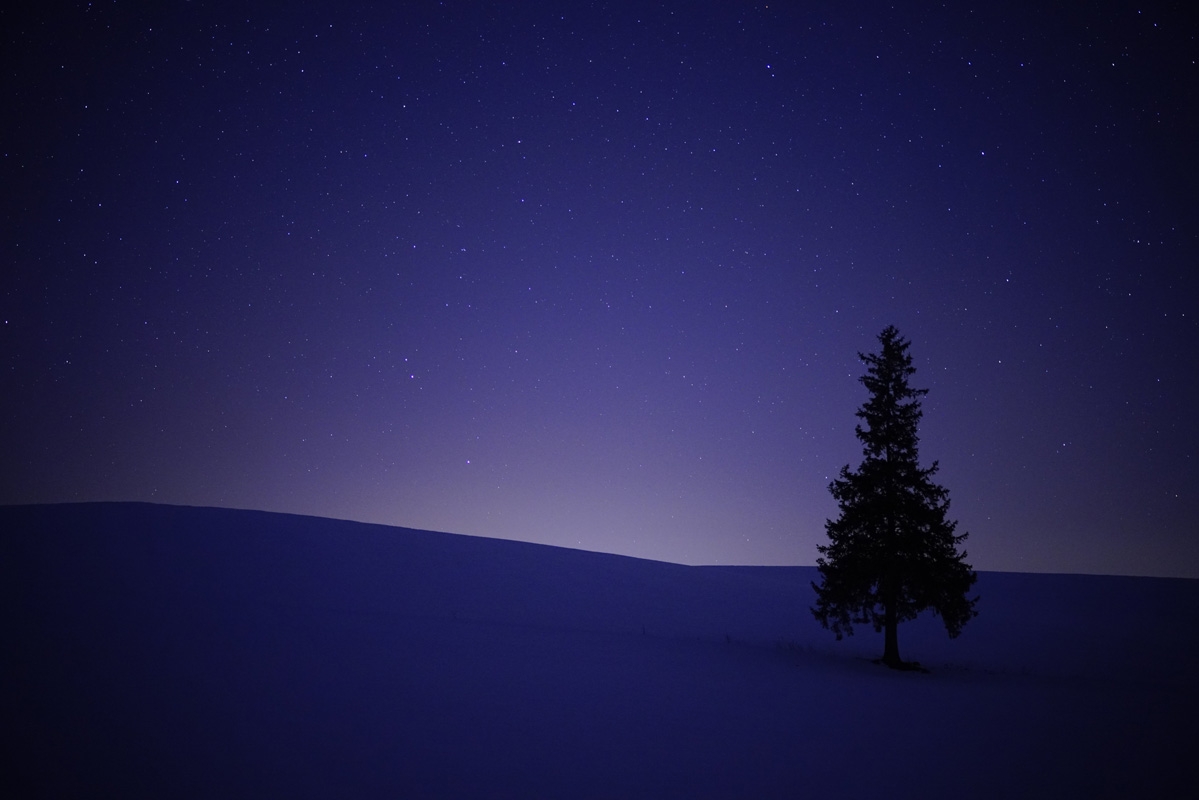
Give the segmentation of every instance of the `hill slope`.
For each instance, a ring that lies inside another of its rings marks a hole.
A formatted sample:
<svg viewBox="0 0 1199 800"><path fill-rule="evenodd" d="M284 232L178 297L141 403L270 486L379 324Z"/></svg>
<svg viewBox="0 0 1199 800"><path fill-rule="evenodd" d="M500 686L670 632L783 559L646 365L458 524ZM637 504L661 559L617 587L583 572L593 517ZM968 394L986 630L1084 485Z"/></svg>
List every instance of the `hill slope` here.
<svg viewBox="0 0 1199 800"><path fill-rule="evenodd" d="M812 568L691 567L522 543L259 512L130 504L0 507L2 595L11 630L2 668L8 781L33 795L109 794L122 796L763 797L877 794L995 797L1087 792L1096 796L1166 793L1199 786L1186 768L1196 742L1199 582L1160 579L982 573L978 585L981 615L952 643L931 616L900 628L901 652L934 668L931 675L893 673L868 663L882 645L871 631L838 644L810 618Z"/></svg>

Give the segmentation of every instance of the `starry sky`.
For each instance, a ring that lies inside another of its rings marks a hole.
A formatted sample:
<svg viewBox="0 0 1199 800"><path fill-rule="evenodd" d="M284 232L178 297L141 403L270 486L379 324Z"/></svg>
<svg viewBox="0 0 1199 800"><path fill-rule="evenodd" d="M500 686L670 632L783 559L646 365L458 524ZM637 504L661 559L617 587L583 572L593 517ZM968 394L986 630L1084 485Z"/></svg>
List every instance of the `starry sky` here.
<svg viewBox="0 0 1199 800"><path fill-rule="evenodd" d="M857 352L877 350L877 333L892 323L912 342L916 385L925 388L921 459L938 461L976 569L1199 577L1199 356L1196 30L1179 4L898 4L674 2L139 3L99 1L0 10L3 281L0 285L0 503L135 500L284 511L539 542L690 564L813 564L834 506L827 485L841 467L861 460L853 412L866 399Z"/></svg>

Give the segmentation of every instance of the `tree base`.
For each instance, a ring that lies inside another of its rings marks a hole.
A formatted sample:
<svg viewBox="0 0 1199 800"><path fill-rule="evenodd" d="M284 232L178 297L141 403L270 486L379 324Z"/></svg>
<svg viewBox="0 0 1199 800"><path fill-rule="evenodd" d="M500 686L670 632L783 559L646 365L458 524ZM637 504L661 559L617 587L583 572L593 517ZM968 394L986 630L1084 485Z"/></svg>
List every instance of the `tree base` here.
<svg viewBox="0 0 1199 800"><path fill-rule="evenodd" d="M910 671L927 674L931 673L928 669L923 667L919 662L906 662L902 661L894 662L890 662L882 658L872 659L872 663L885 666L900 671Z"/></svg>

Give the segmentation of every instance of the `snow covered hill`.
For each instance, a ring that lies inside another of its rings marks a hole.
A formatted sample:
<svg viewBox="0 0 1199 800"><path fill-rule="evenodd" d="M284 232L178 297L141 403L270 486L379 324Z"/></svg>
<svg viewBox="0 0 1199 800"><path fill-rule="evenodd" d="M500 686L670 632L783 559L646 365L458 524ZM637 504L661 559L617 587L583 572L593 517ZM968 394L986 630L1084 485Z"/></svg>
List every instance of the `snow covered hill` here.
<svg viewBox="0 0 1199 800"><path fill-rule="evenodd" d="M115 503L0 508L0 588L6 625L1 681L7 797L865 797L1196 796L1199 784L1192 767L1199 707L1199 581L982 572L977 585L980 615L952 642L932 616L900 627L901 653L932 668L930 674L892 672L869 662L882 651L880 637L868 630L840 643L811 619L813 568L692 567L515 542L260 512Z"/></svg>

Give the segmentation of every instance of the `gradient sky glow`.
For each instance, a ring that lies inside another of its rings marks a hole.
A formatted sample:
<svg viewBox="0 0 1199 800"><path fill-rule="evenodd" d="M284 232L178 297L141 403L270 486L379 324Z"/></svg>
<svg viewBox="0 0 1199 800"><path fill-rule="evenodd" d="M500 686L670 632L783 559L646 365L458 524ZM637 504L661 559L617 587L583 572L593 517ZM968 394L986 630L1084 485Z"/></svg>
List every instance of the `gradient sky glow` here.
<svg viewBox="0 0 1199 800"><path fill-rule="evenodd" d="M835 506L826 487L842 465L860 460L853 413L865 398L857 357L889 323L909 338L925 397L921 455L938 461L976 569L1199 576L1199 335L1196 30L1180 5L1064 4L1060 10L833 4L447 3L70 3L3 11L2 239L6 278L0 286L0 503L125 500L257 508L517 539L686 563L812 564Z"/></svg>

